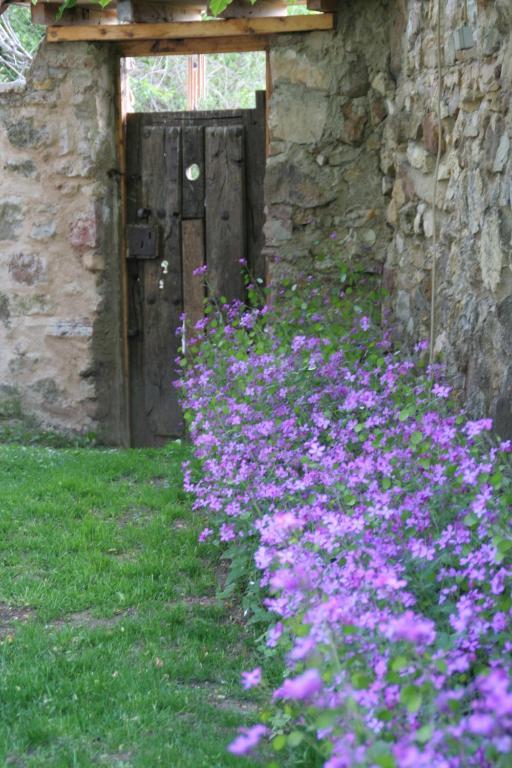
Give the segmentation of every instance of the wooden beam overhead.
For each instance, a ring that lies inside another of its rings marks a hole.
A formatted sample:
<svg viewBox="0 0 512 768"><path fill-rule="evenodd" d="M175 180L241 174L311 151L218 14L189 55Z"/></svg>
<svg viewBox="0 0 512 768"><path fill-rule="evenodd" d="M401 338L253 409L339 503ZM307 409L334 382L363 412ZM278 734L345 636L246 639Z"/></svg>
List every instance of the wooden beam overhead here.
<svg viewBox="0 0 512 768"><path fill-rule="evenodd" d="M248 36L208 38L192 38L172 40L141 40L120 42L117 47L119 54L125 57L175 55L185 55L219 53L266 51L269 46L269 36L257 35Z"/></svg>
<svg viewBox="0 0 512 768"><path fill-rule="evenodd" d="M114 24L102 26L70 26L48 27L46 39L50 42L62 42L85 41L91 42L108 41L115 42L133 40L168 40L200 38L231 37L312 31L317 30L332 30L334 26L334 14L298 15L294 16L244 19L229 19L212 21L128 24Z"/></svg>

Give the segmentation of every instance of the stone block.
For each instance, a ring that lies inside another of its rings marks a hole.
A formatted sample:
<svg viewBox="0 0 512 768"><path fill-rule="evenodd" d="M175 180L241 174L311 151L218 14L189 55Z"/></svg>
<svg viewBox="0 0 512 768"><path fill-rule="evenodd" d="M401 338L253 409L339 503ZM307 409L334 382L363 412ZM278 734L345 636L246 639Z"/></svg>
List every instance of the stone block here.
<svg viewBox="0 0 512 768"><path fill-rule="evenodd" d="M507 133L503 133L501 137L497 148L492 170L496 173L502 173L504 170L506 165L510 158L510 140Z"/></svg>
<svg viewBox="0 0 512 768"><path fill-rule="evenodd" d="M32 148L36 149L48 143L49 135L46 127L35 127L33 118L21 118L17 120L8 120L4 122L8 139L13 146L19 148Z"/></svg>
<svg viewBox="0 0 512 768"><path fill-rule="evenodd" d="M363 57L359 57L348 62L347 70L341 81L340 87L342 95L350 99L360 98L366 95L370 87L368 72L368 67Z"/></svg>
<svg viewBox="0 0 512 768"><path fill-rule="evenodd" d="M271 68L272 78L275 85L284 82L304 86L310 89L325 90L329 88L331 77L331 69L325 66L324 58L317 59L291 47L273 49L271 53Z"/></svg>
<svg viewBox="0 0 512 768"><path fill-rule="evenodd" d="M480 244L480 252L479 257L483 286L493 292L495 292L500 282L503 263L503 249L500 232L500 222L498 213L494 210L487 213L484 219Z"/></svg>
<svg viewBox="0 0 512 768"><path fill-rule="evenodd" d="M26 159L24 160L8 160L4 165L4 169L9 172L17 173L26 178L39 179L39 171L33 160Z"/></svg>
<svg viewBox="0 0 512 768"><path fill-rule="evenodd" d="M300 86L280 86L272 95L270 104L269 127L272 141L281 140L298 144L313 144L319 142L325 129L328 104L326 95L319 91L306 91Z"/></svg>
<svg viewBox="0 0 512 768"><path fill-rule="evenodd" d="M16 199L6 199L0 202L0 241L5 240L15 240L22 230L23 220L23 208L20 200Z"/></svg>
<svg viewBox="0 0 512 768"><path fill-rule="evenodd" d="M498 114L492 114L485 132L482 150L484 165L486 169L492 172L501 172L507 162L510 149L510 142L507 133L507 129L504 118Z"/></svg>
<svg viewBox="0 0 512 768"><path fill-rule="evenodd" d="M17 283L31 286L40 282L46 278L46 269L45 264L41 258L33 254L18 253L10 257L8 264L9 272L13 280Z"/></svg>
<svg viewBox="0 0 512 768"><path fill-rule="evenodd" d="M65 319L56 319L49 330L49 336L56 337L67 337L88 338L92 338L92 323L86 319L73 319L69 320Z"/></svg>
<svg viewBox="0 0 512 768"><path fill-rule="evenodd" d="M436 156L438 152L439 136L439 124L437 116L435 113L429 113L424 119L422 123L423 144L429 153ZM445 141L443 135L442 146L442 152L445 152Z"/></svg>
<svg viewBox="0 0 512 768"><path fill-rule="evenodd" d="M432 157L424 147L418 144L412 142L408 144L407 151L407 159L412 167L425 173L431 173L434 165L434 161Z"/></svg>
<svg viewBox="0 0 512 768"><path fill-rule="evenodd" d="M97 225L95 213L87 213L78 216L70 225L70 241L71 245L81 251L90 248L95 248L97 244Z"/></svg>
<svg viewBox="0 0 512 768"><path fill-rule="evenodd" d="M350 145L359 146L364 139L365 129L368 122L368 115L367 102L366 98L359 98L345 104L342 110L343 117L340 133L340 138L342 142Z"/></svg>
<svg viewBox="0 0 512 768"><path fill-rule="evenodd" d="M55 220L48 221L33 225L31 231L31 238L40 241L44 241L49 239L55 236L57 229L57 225Z"/></svg>
<svg viewBox="0 0 512 768"><path fill-rule="evenodd" d="M10 325L10 321L11 315L9 298L7 294L3 293L0 293L0 322L4 327L8 328Z"/></svg>

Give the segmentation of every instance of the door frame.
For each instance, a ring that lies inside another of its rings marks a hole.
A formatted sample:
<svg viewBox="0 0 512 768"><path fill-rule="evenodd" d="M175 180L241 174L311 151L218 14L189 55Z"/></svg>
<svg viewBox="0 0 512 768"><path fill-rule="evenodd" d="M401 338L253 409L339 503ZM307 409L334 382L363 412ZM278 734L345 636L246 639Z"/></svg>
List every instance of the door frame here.
<svg viewBox="0 0 512 768"><path fill-rule="evenodd" d="M122 333L121 358L124 414L124 433L127 437L127 447L131 447L132 439L130 389L130 358L128 328L128 305L129 299L126 232L127 224L126 151L126 119L127 111L126 57L135 58L152 56L185 55L223 53L265 52L266 56L265 142L266 146L266 158L269 154L269 104L272 91L272 83L270 53L270 37L265 35L254 35L245 37L207 38L196 38L177 40L144 40L119 43L116 48L115 87L115 136L118 168L119 192L119 230L118 235L119 251L120 299L120 310Z"/></svg>

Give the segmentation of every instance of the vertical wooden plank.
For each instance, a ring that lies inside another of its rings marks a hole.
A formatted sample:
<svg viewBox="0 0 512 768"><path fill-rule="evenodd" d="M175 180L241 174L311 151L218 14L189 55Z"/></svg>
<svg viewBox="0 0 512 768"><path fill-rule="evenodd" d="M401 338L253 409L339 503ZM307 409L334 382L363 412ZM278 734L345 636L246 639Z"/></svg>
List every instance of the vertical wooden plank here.
<svg viewBox="0 0 512 768"><path fill-rule="evenodd" d="M247 259L250 275L265 282L264 236L263 232L264 220L264 187L266 140L266 127L265 123L266 107L265 91L257 91L256 96L256 108L252 110L245 110L244 115L246 156L246 196Z"/></svg>
<svg viewBox="0 0 512 768"><path fill-rule="evenodd" d="M206 128L205 143L206 184L205 197L206 227L206 255L208 267L208 282L213 295L217 297L224 296L230 301L244 296L244 290L240 262L246 255L244 225L245 192L244 185L244 137L243 124L238 126L220 127L214 126Z"/></svg>
<svg viewBox="0 0 512 768"><path fill-rule="evenodd" d="M143 149L142 182L144 206L150 213L150 221L159 225L159 250L157 259L145 261L143 268L144 319L143 342L144 411L150 438L145 437L145 444L157 445L182 434L183 424L176 389L172 386L176 376L176 359L179 349L179 340L176 334L182 311L182 281L180 235L181 191L181 131L178 127L142 127L142 145Z"/></svg>
<svg viewBox="0 0 512 768"><path fill-rule="evenodd" d="M204 157L204 128L200 126L186 125L183 129L183 163L182 182L183 186L182 199L182 214L184 219L195 219L204 217L204 198L205 180ZM188 178L187 174L188 170L195 170L194 166L198 166L199 172L198 178Z"/></svg>
<svg viewBox="0 0 512 768"><path fill-rule="evenodd" d="M204 221L200 219L182 221L183 297L183 301L187 327L187 337L196 335L193 329L195 325L204 315L204 285L202 277L193 275L193 271L204 265Z"/></svg>
<svg viewBox="0 0 512 768"><path fill-rule="evenodd" d="M147 433L147 424L144 412L144 372L143 327L143 263L131 258L127 263L127 336L129 348L129 385L130 441L132 445L144 445L146 440L150 437ZM141 120L139 115L130 115L127 120L126 149L126 206L128 223L137 223L137 210L143 206L142 187L142 162L140 130Z"/></svg>
<svg viewBox="0 0 512 768"><path fill-rule="evenodd" d="M124 59L120 59L116 70L115 91L116 108L115 112L116 128L116 142L117 160L119 172L118 180L119 190L119 252L120 294L121 299L120 314L122 333L121 359L123 384L120 408L123 427L123 445L129 443L130 423L129 400L130 395L128 326L129 299L128 276L126 261L126 231L127 209L126 172L126 108L127 104L126 95L126 89L127 85Z"/></svg>

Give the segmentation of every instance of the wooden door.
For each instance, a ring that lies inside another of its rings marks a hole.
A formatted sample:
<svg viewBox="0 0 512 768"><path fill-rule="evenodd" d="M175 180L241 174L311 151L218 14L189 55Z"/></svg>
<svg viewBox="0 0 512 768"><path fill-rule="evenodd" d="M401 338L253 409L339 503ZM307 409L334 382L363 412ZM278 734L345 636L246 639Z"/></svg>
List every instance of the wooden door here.
<svg viewBox="0 0 512 768"><path fill-rule="evenodd" d="M181 342L178 334L184 312L190 322L202 317L204 295L201 281L191 273L198 267L207 264L209 289L213 295L231 300L244 297L241 260L246 259L252 275L264 279L263 247L263 182L265 163L265 93L258 92L256 109L219 112L129 114L127 118L127 237L128 319L131 439L134 446L158 445L183 434L183 420L173 382L176 378L176 362Z"/></svg>

